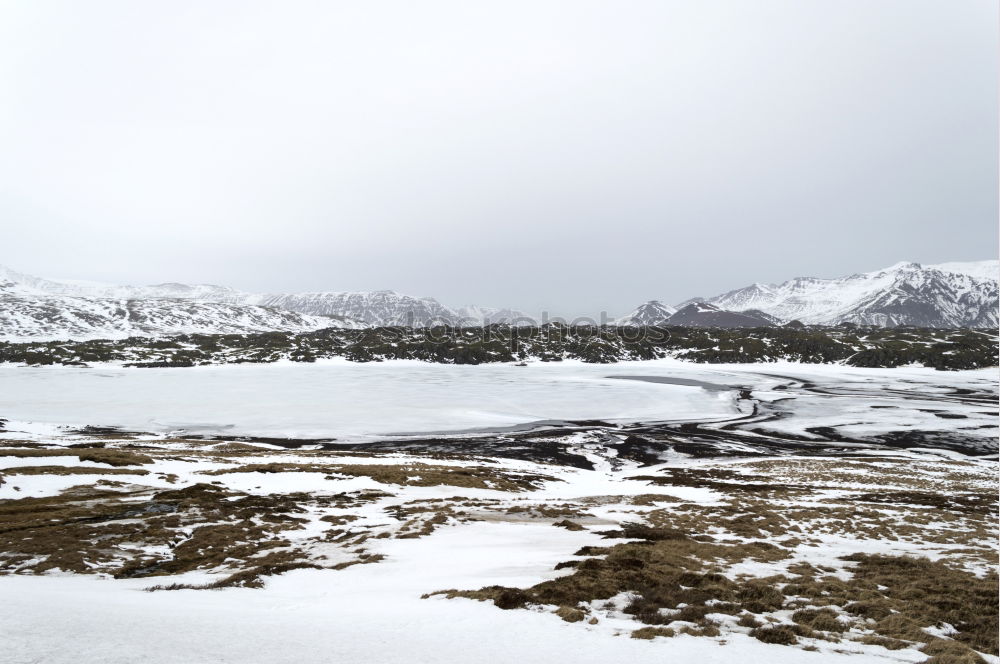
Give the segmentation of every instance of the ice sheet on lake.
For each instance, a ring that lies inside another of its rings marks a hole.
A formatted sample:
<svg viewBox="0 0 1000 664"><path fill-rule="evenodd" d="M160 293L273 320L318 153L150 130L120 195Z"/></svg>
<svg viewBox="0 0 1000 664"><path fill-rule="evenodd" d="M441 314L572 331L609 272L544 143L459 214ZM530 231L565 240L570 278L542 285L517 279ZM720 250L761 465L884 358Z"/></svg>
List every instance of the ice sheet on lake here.
<svg viewBox="0 0 1000 664"><path fill-rule="evenodd" d="M507 365L456 366L407 361L365 364L331 361L307 365L278 364L220 366L174 369L95 368L91 369L0 367L0 417L22 421L85 425L115 426L146 431L183 430L194 433L233 433L266 436L358 438L362 436L504 427L546 420L596 419L634 421L657 419L687 420L728 418L739 414L730 394L689 386L609 379L609 367L576 363L540 364L518 367ZM614 366L613 374L650 371L636 363L637 368Z"/></svg>
<svg viewBox="0 0 1000 664"><path fill-rule="evenodd" d="M737 390L746 386L761 403L787 399L778 409L795 415L761 423L767 429L809 437L806 427L839 425L848 435L906 429L966 431L969 435L993 436L996 419L985 407L960 403L945 396L959 387L996 392L997 370L941 372L923 368L874 369L785 363L744 365L697 365L671 360L596 365L576 362L536 363L522 367L500 364L471 366L402 361L363 364L331 359L311 364L234 365L171 369L32 367L0 367L0 417L12 420L10 430L43 430L49 424L114 426L143 431L224 434L356 440L402 433L456 432L473 429L495 429L551 420L664 421L720 421L747 415L736 401ZM800 389L807 382L821 386L819 391ZM943 419L942 414L960 416L964 419Z"/></svg>

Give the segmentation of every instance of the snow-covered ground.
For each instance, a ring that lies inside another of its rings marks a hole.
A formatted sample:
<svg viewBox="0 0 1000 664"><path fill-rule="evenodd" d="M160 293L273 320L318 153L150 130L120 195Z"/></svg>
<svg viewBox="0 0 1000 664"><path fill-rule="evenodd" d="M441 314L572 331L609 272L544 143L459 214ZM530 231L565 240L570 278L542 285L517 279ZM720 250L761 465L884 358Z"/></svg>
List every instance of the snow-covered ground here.
<svg viewBox="0 0 1000 664"><path fill-rule="evenodd" d="M666 642L633 639L601 629L566 623L549 612L499 611L492 604L463 599L420 598L422 594L445 588L531 585L553 576L552 567L582 545L602 543L590 532L571 532L548 525L474 523L448 529L424 539L388 540L378 548L390 557L380 564L358 566L332 573L321 570L297 570L272 579L265 590L142 592L150 580L110 581L88 577L6 577L0 583L8 600L0 604L0 629L6 632L0 662L93 663L111 664L217 662L287 664L351 663L356 664L519 663L528 664L616 664L643 662L728 663L735 657L750 664L917 662L925 657L913 651L899 652L890 658L859 649L837 654L832 647L816 653L770 645L738 633L725 641L682 635Z"/></svg>
<svg viewBox="0 0 1000 664"><path fill-rule="evenodd" d="M239 458L225 464L176 452L145 467L152 473L135 481L164 490L218 478L230 489L260 495L296 491L322 496L369 489L390 491L376 503L351 510L360 518L350 524L356 533L397 533L364 542L367 553L386 557L380 562L337 570L296 570L268 578L264 589L182 590L150 593L142 591L157 582L201 583L218 577L199 570L168 578L113 579L106 575L72 575L56 570L43 575L0 576L0 631L4 636L0 662L107 663L261 662L268 663L356 662L360 663L571 662L610 664L629 662L727 662L735 658L754 664L813 662L921 662L926 657L912 648L894 650L853 642L810 641L815 651L763 643L738 630L713 638L686 635L650 640L628 638L639 625L622 612L594 607L595 624L562 622L549 607L501 612L490 602L422 595L449 588L474 589L492 584L523 588L570 572L553 568L584 546L609 546L599 533L624 521L634 521L655 507L629 504L629 496L654 494L710 509L726 497L720 491L681 486L655 486L629 478L639 470L632 464L626 472L615 472L597 456L595 471L503 462L510 471L543 470L556 480L527 495L449 486L391 487L366 478L333 479L318 473L240 473L205 478L200 472L241 465ZM793 558L779 563L743 562L730 567L728 574L760 576L783 573L794 560L841 567L840 556L857 552L929 555L938 559L948 547L918 542L884 541L816 533L814 543L801 545ZM393 507L441 501L476 501L489 506L448 522L420 538L402 539L389 512ZM533 509L579 504L592 516L577 518L586 528L576 531L553 527L553 519L510 514L510 507ZM79 484L84 478L21 476L7 478L21 496L54 495L50 480L71 480L56 489ZM301 542L322 532L321 511L315 511L307 528L289 535ZM286 452L262 452L253 462L308 460ZM373 465L414 461L399 456L366 460ZM39 463L64 462L67 457L51 457ZM990 471L979 469L981 483ZM168 472L179 479L163 481Z"/></svg>
<svg viewBox="0 0 1000 664"><path fill-rule="evenodd" d="M761 539L787 548L785 558L718 563L730 579L771 577L803 562L824 566L837 578L851 579L850 554L885 553L951 561L971 575L995 569L995 530L966 512L934 512L924 503L906 505L910 492L949 497L995 490L996 456L973 458L951 451L855 447L851 459L822 455L695 459L676 454L654 465L617 457L615 427L596 427L553 438L593 468L473 455L364 454L258 444L234 448L178 434L215 433L373 441L394 433L496 429L553 420L700 422L716 433L735 423L746 441L759 429L816 439L816 425L863 435L885 431L938 431L996 440L996 405L967 398L996 392L997 371L939 372L921 368L886 370L791 364L701 366L666 360L606 365L571 363L464 367L413 362L248 365L166 369L0 367L0 417L9 420L0 441L0 502L9 507L26 498L59 498L68 489L120 492L123 504L162 503L161 493L213 482L238 496L296 495L296 523L280 535L300 558L323 566L264 577L266 587L142 592L153 584L201 584L225 577L254 559L242 554L217 567L192 569L176 575L112 579L121 564L139 553L169 560L176 542L191 538L198 522L173 525L177 538L169 547L147 543L139 526L135 547L80 540L95 574L74 574L57 568L31 573L37 558L14 561L22 573L3 575L6 552L0 551L0 663L349 662L495 662L616 664L620 662L923 662L918 645L892 650L853 638L836 641L804 636L798 647L761 642L731 616L716 616L722 635L629 638L643 624L622 610L627 600L588 604L586 621L562 621L550 605L502 611L488 601L422 595L448 589L473 590L492 585L524 588L574 572L556 564L585 559L580 547L615 545L601 534L634 522L693 523L724 546ZM726 530L754 508L761 514L799 509L801 532L750 536ZM121 467L75 456L80 448L52 448L94 440L150 460ZM431 467L485 473L481 484L419 482ZM118 440L68 430L83 425L116 426L150 433ZM501 490L499 482L505 478L536 477L521 491ZM758 493L739 491L766 481L779 488L776 497ZM404 468L403 479L387 480L381 469ZM709 473L697 481L677 480L673 473ZM781 624L793 625L789 609L770 616ZM876 494L859 512L852 505L861 494ZM575 529L554 526L567 517ZM367 561L339 570L336 563ZM337 502L368 491L368 498ZM262 511L254 523L271 524ZM950 629L938 625L925 638Z"/></svg>

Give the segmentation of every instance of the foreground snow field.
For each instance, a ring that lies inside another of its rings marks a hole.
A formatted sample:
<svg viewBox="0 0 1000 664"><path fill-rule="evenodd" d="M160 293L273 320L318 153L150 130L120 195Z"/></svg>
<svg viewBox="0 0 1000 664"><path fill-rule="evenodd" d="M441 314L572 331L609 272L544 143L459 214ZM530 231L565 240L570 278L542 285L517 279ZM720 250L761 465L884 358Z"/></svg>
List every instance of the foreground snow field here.
<svg viewBox="0 0 1000 664"><path fill-rule="evenodd" d="M704 366L660 361L599 366L572 363L465 367L405 362L149 369L0 368L0 540L0 662L661 662L922 662L946 649L995 663L997 371L868 370L792 364Z"/></svg>
<svg viewBox="0 0 1000 664"><path fill-rule="evenodd" d="M551 613L498 610L493 605L470 600L420 599L421 595L443 587L530 584L551 576L551 566L584 543L599 543L599 537L540 525L472 524L453 528L424 540L395 540L385 547L389 561L332 572L300 569L272 579L265 590L140 592L150 581L107 581L86 577L9 577L3 581L7 598L0 610L4 626L6 661L67 663L92 662L131 664L138 661L184 664L191 662L361 662L401 664L442 662L607 663L626 662L729 662L734 656L755 664L813 662L885 662L888 652L866 653L860 647L843 653L813 652L766 644L742 634L730 635L725 641L682 635L668 642L613 636L615 626L589 627L566 623ZM918 652L896 651L891 660L915 662L924 659Z"/></svg>

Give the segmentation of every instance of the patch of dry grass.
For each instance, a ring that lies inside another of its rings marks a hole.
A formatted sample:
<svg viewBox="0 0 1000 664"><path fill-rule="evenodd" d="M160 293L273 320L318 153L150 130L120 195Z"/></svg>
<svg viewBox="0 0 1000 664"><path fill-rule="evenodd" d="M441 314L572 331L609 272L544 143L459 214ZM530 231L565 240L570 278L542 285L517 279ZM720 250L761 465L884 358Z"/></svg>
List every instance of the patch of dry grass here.
<svg viewBox="0 0 1000 664"><path fill-rule="evenodd" d="M291 463L246 464L239 466L203 472L203 474L216 476L234 473L245 473L314 472L351 477L368 477L380 483L407 486L450 486L516 492L535 490L545 482L558 481L555 477L538 474L513 472L495 468L433 465L415 462L407 464L313 464Z"/></svg>
<svg viewBox="0 0 1000 664"><path fill-rule="evenodd" d="M286 535L303 527L305 505L343 508L383 497L381 492L362 492L324 496L298 494L253 495L199 483L182 489L159 491L150 487L118 487L114 490L93 485L77 487L58 496L0 501L0 572L39 573L55 568L82 573L105 572L121 578L172 575L194 570L232 570L231 575L256 568L258 575L314 562L300 546L292 546ZM250 576L236 576L228 583L248 585Z"/></svg>
<svg viewBox="0 0 1000 664"><path fill-rule="evenodd" d="M21 466L0 469L0 477L19 475L52 475L57 476L80 475L147 475L150 471L143 469L82 467L78 466Z"/></svg>
<svg viewBox="0 0 1000 664"><path fill-rule="evenodd" d="M677 634L672 628L654 627L645 627L632 631L630 637L636 639L653 639L657 637L673 637Z"/></svg>
<svg viewBox="0 0 1000 664"><path fill-rule="evenodd" d="M932 656L923 664L985 664L985 660L967 646L956 641L941 639L933 639L920 650L924 653Z"/></svg>
<svg viewBox="0 0 1000 664"><path fill-rule="evenodd" d="M153 459L146 455L119 449L109 449L97 447L90 448L43 448L21 449L0 449L0 457L32 458L37 457L76 457L81 461L89 461L107 464L113 466L123 466L140 465L152 463Z"/></svg>

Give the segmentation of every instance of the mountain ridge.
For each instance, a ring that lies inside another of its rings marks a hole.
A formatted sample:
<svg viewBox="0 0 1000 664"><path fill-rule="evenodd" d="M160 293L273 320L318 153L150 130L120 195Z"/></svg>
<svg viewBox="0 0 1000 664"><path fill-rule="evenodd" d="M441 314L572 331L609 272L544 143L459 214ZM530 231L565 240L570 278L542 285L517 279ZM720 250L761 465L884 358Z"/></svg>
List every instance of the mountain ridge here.
<svg viewBox="0 0 1000 664"><path fill-rule="evenodd" d="M904 261L883 269L831 279L797 277L778 284L757 283L700 300L724 309L737 312L756 309L785 321L798 320L806 324L833 325L847 322L863 325L891 326L906 325L933 327L996 327L998 322L998 281L1000 277L1000 261L990 260L965 263L947 263L928 265Z"/></svg>
<svg viewBox="0 0 1000 664"><path fill-rule="evenodd" d="M690 298L670 307L657 300L646 302L615 322L619 325L695 325L747 326L751 321L730 314L743 314L758 319L759 325L780 325L794 321L817 325L836 325L847 323L887 327L905 325L932 327L966 327L989 328L998 326L1000 260L924 264L902 261L883 269L836 278L797 277L777 284L758 282L711 297ZM689 307L700 304L712 305L719 311L699 311Z"/></svg>
<svg viewBox="0 0 1000 664"><path fill-rule="evenodd" d="M72 338L76 339L117 338L133 335L162 336L183 333L248 333L278 331L300 333L331 327L405 326L422 327L440 323L471 327L498 323L525 324L532 320L519 310L466 305L451 308L430 297L416 297L389 290L365 291L319 291L295 293L249 293L225 286L171 282L142 286L38 278L0 266L0 339ZM680 325L698 327L738 327L775 326L794 321L816 325L859 324L881 326L964 327L997 328L1000 260L925 265L904 261L880 270L831 279L800 276L778 284L758 282L708 298L692 298L673 307L652 299L615 321L616 325Z"/></svg>
<svg viewBox="0 0 1000 664"><path fill-rule="evenodd" d="M345 291L321 291L297 293L250 293L219 285L170 282L145 286L119 285L71 280L43 279L0 266L0 339L21 339L62 337L75 339L116 338L132 335L166 335L182 333L230 333L239 334L273 331L304 332L328 327L407 326L425 326L440 323L469 326L525 320L527 315L516 310L468 305L453 309L430 297L416 297L389 290L349 292Z"/></svg>

